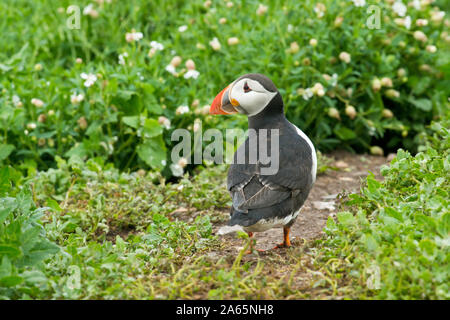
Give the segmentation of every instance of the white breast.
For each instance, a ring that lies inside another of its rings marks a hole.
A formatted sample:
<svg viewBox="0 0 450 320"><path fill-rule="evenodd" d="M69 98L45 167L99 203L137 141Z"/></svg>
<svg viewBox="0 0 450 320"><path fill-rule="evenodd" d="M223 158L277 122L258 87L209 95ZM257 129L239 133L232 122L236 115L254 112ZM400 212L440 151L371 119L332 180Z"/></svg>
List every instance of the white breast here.
<svg viewBox="0 0 450 320"><path fill-rule="evenodd" d="M297 130L297 133L307 142L310 147L312 151L312 170L311 168L312 175L312 179L313 183L314 183L316 179L317 165L317 158L315 149L311 141L306 135L304 132L294 125Z"/></svg>

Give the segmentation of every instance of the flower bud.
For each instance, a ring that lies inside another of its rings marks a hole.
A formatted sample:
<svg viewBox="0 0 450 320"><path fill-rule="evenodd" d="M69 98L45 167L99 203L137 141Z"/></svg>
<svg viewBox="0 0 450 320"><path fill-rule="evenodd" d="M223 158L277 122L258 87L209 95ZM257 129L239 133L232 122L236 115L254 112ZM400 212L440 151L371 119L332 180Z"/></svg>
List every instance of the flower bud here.
<svg viewBox="0 0 450 320"><path fill-rule="evenodd" d="M330 108L328 111L328 115L332 118L339 119L340 121L340 116L339 111L335 108Z"/></svg>
<svg viewBox="0 0 450 320"><path fill-rule="evenodd" d="M387 97L392 98L398 98L400 97L400 93L397 91L393 89L388 89L390 90L386 90L386 92L385 92Z"/></svg>
<svg viewBox="0 0 450 320"><path fill-rule="evenodd" d="M378 146L373 146L370 148L370 152L372 155L383 156L384 154L384 152L382 148Z"/></svg>
<svg viewBox="0 0 450 320"><path fill-rule="evenodd" d="M378 91L380 90L382 85L380 80L377 78L376 78L372 80L372 88L374 91Z"/></svg>
<svg viewBox="0 0 450 320"><path fill-rule="evenodd" d="M382 116L385 118L392 118L394 116L392 111L389 109L386 108L382 110Z"/></svg>
<svg viewBox="0 0 450 320"><path fill-rule="evenodd" d="M82 130L86 129L88 124L86 119L84 118L86 117L82 117L78 119L77 122L79 126Z"/></svg>
<svg viewBox="0 0 450 320"><path fill-rule="evenodd" d="M194 61L191 59L190 59L186 61L185 65L188 70L195 70L196 67Z"/></svg>
<svg viewBox="0 0 450 320"><path fill-rule="evenodd" d="M354 119L356 117L357 113L356 109L351 105L347 105L345 109L345 112L348 117L352 119Z"/></svg>
<svg viewBox="0 0 450 320"><path fill-rule="evenodd" d="M239 43L239 39L236 37L230 37L229 39L228 37L227 43L228 41L228 45L237 45Z"/></svg>
<svg viewBox="0 0 450 320"><path fill-rule="evenodd" d="M170 64L171 65L176 68L177 67L181 64L182 60L182 58L178 56L174 56L171 61Z"/></svg>

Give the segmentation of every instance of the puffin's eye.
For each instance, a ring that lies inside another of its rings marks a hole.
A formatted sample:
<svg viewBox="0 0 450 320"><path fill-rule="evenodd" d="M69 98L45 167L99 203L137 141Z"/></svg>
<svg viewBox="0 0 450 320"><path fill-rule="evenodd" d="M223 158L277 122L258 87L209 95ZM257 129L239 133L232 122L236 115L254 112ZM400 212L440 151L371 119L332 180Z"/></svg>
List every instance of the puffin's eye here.
<svg viewBox="0 0 450 320"><path fill-rule="evenodd" d="M243 88L243 89L245 93L250 92L248 91L252 91L248 85L246 81Z"/></svg>

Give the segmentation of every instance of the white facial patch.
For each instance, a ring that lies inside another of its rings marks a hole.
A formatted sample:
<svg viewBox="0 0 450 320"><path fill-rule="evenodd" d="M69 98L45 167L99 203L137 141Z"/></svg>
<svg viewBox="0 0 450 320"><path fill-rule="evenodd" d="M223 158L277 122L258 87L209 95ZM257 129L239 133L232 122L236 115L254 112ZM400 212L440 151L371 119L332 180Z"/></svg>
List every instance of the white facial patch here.
<svg viewBox="0 0 450 320"><path fill-rule="evenodd" d="M252 116L257 114L263 110L267 106L277 93L278 92L271 92L265 89L258 81L246 78L244 78L233 84L232 84L229 95L231 101L233 99L238 102L240 107L243 108L248 116Z"/></svg>

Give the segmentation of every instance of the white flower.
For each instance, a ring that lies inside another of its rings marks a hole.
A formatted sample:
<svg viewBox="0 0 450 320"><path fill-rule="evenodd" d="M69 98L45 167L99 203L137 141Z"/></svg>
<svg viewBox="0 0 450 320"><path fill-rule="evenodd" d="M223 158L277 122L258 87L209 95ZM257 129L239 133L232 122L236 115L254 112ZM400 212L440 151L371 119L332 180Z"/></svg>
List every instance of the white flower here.
<svg viewBox="0 0 450 320"><path fill-rule="evenodd" d="M427 36L421 31L415 31L413 35L415 39L420 41L425 42L427 41Z"/></svg>
<svg viewBox="0 0 450 320"><path fill-rule="evenodd" d="M80 94L73 93L71 96L71 103L74 104L78 104L82 101L84 100L84 95L80 93Z"/></svg>
<svg viewBox="0 0 450 320"><path fill-rule="evenodd" d="M328 80L331 86L336 86L338 81L338 76L335 72L329 80Z"/></svg>
<svg viewBox="0 0 450 320"><path fill-rule="evenodd" d="M158 50L160 51L164 49L164 45L156 41L151 41L150 44L151 48L155 48L153 49Z"/></svg>
<svg viewBox="0 0 450 320"><path fill-rule="evenodd" d="M170 167L171 170L173 175L177 177L179 177L183 175L184 171L182 167L178 164L171 164Z"/></svg>
<svg viewBox="0 0 450 320"><path fill-rule="evenodd" d="M15 106L19 106L21 105L21 101L19 96L15 95L13 95L12 100L12 101Z"/></svg>
<svg viewBox="0 0 450 320"><path fill-rule="evenodd" d="M163 116L160 116L158 119L159 124L160 124L167 129L170 129L171 123L169 119Z"/></svg>
<svg viewBox="0 0 450 320"><path fill-rule="evenodd" d="M170 63L173 67L177 67L181 64L182 60L183 59L179 56L174 56L171 61Z"/></svg>
<svg viewBox="0 0 450 320"><path fill-rule="evenodd" d="M82 77L80 78L87 80L84 82L84 86L86 87L89 87L93 85L97 79L96 75L92 74L81 73L83 74L79 75Z"/></svg>
<svg viewBox="0 0 450 320"><path fill-rule="evenodd" d="M437 50L436 46L432 45L427 45L426 48L427 51L431 53L435 53Z"/></svg>
<svg viewBox="0 0 450 320"><path fill-rule="evenodd" d="M410 29L411 25L411 18L412 17L408 16L406 18L405 16L405 20L404 18L403 25L407 28L405 29Z"/></svg>
<svg viewBox="0 0 450 320"><path fill-rule="evenodd" d="M121 65L125 65L125 57L128 57L128 53L126 52L124 53L119 55L118 59L119 59L118 63Z"/></svg>
<svg viewBox="0 0 450 320"><path fill-rule="evenodd" d="M262 5L264 4L259 4L259 5L256 11L257 15L259 15L260 16L265 14L268 10L268 6Z"/></svg>
<svg viewBox="0 0 450 320"><path fill-rule="evenodd" d="M83 9L83 13L84 15L88 15L92 10L93 8L93 4L91 4L93 3L89 4Z"/></svg>
<svg viewBox="0 0 450 320"><path fill-rule="evenodd" d="M179 115L181 115L185 113L188 113L189 111L189 107L185 105L181 105L183 106L179 106L176 110L176 114Z"/></svg>
<svg viewBox="0 0 450 320"><path fill-rule="evenodd" d="M326 6L322 3L317 3L315 7L314 6L314 11L316 14L318 18L322 18L324 15L326 10Z"/></svg>
<svg viewBox="0 0 450 320"><path fill-rule="evenodd" d="M235 45L239 43L239 39L236 37L230 37L230 39L229 37L227 41L229 46L234 45Z"/></svg>
<svg viewBox="0 0 450 320"><path fill-rule="evenodd" d="M83 11L83 15L88 15L94 18L98 17L98 12L93 8L93 4L90 4L84 8Z"/></svg>
<svg viewBox="0 0 450 320"><path fill-rule="evenodd" d="M41 100L36 98L32 98L34 99L31 99L31 103L35 106L38 107L42 107L44 104L45 103Z"/></svg>
<svg viewBox="0 0 450 320"><path fill-rule="evenodd" d="M413 0L412 3L413 7L417 10L420 10L421 8L421 4L420 0Z"/></svg>
<svg viewBox="0 0 450 320"><path fill-rule="evenodd" d="M339 59L344 62L347 63L349 63L351 60L351 55L348 53L344 51L339 54Z"/></svg>
<svg viewBox="0 0 450 320"><path fill-rule="evenodd" d="M215 36L212 41L209 42L210 46L214 49L213 50L217 51L221 49L221 45L219 41Z"/></svg>
<svg viewBox="0 0 450 320"><path fill-rule="evenodd" d="M312 97L313 97L314 94L311 88L306 88L308 89L305 89L302 95L302 96L304 100L308 100Z"/></svg>
<svg viewBox="0 0 450 320"><path fill-rule="evenodd" d="M195 70L195 63L192 59L188 59L185 64L186 68L189 70Z"/></svg>
<svg viewBox="0 0 450 320"><path fill-rule="evenodd" d="M365 6L366 2L365 4L365 0L353 0L353 2L356 7L360 7Z"/></svg>
<svg viewBox="0 0 450 320"><path fill-rule="evenodd" d="M179 27L178 30L178 31L182 33L183 32L185 32L188 28L188 26L187 25L183 25Z"/></svg>
<svg viewBox="0 0 450 320"><path fill-rule="evenodd" d="M200 73L194 69L190 69L192 70L188 70L184 75L184 78L187 79L192 78L197 79Z"/></svg>
<svg viewBox="0 0 450 320"><path fill-rule="evenodd" d="M127 35L125 37L127 42L139 41L140 40L143 38L143 33L141 32L136 32L135 30L131 30L133 31L125 34Z"/></svg>
<svg viewBox="0 0 450 320"><path fill-rule="evenodd" d="M34 123L29 123L28 125L27 123L27 128L31 130L35 129L36 128L36 124Z"/></svg>
<svg viewBox="0 0 450 320"><path fill-rule="evenodd" d="M166 66L165 70L172 74L172 75L176 76L177 74L175 67L171 64L170 64Z"/></svg>
<svg viewBox="0 0 450 320"><path fill-rule="evenodd" d="M310 38L309 44L314 47L315 46L317 45L318 41L316 39L312 38L311 40Z"/></svg>
<svg viewBox="0 0 450 320"><path fill-rule="evenodd" d="M407 11L407 7L400 1L398 1L393 4L392 9L398 16L403 17L404 17Z"/></svg>
<svg viewBox="0 0 450 320"><path fill-rule="evenodd" d="M292 24L288 24L287 29L288 32L290 33L294 31L294 26Z"/></svg>
<svg viewBox="0 0 450 320"><path fill-rule="evenodd" d="M432 11L431 14L431 20L434 22L438 22L442 21L445 15L445 12L443 11Z"/></svg>
<svg viewBox="0 0 450 320"><path fill-rule="evenodd" d="M183 168L186 167L187 163L188 165L188 160L186 158L182 157L181 157L178 162L178 165Z"/></svg>
<svg viewBox="0 0 450 320"><path fill-rule="evenodd" d="M428 20L424 19L417 19L416 24L416 25L420 27L428 25Z"/></svg>

